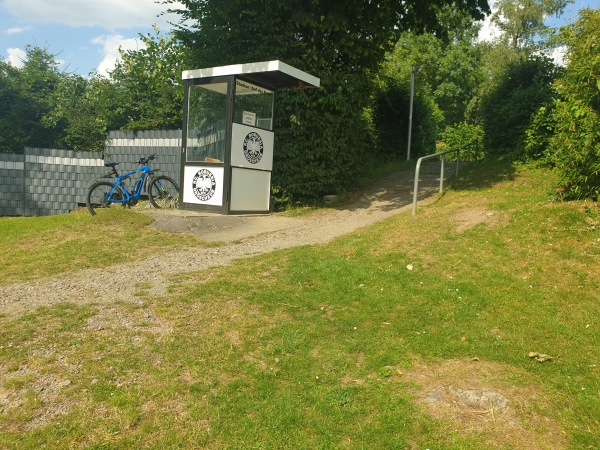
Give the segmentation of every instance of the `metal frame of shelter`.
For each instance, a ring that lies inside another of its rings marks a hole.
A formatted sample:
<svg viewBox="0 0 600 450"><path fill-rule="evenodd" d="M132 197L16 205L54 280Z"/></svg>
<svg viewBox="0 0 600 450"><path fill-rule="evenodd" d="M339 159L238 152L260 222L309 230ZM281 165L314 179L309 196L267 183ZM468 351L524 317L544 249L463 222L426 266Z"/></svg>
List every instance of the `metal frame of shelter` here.
<svg viewBox="0 0 600 450"><path fill-rule="evenodd" d="M278 89L320 87L320 79L280 61L268 61L184 71L182 77L184 81L184 112L181 155L181 186L180 209L205 210L228 214L263 214L270 212L270 195L274 145L273 121L274 103L274 92Z"/></svg>

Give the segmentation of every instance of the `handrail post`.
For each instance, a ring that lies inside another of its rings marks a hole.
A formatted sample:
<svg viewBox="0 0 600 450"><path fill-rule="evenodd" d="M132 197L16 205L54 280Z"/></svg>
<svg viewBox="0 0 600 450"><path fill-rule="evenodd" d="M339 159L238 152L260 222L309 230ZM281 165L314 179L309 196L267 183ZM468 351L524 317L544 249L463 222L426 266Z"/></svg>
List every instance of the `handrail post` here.
<svg viewBox="0 0 600 450"><path fill-rule="evenodd" d="M460 147L457 151L456 167L456 171L455 176L458 176L459 172L460 158Z"/></svg>
<svg viewBox="0 0 600 450"><path fill-rule="evenodd" d="M413 217L416 213L417 199L418 188L419 176L420 168L423 157L420 157L417 162L417 164L415 170L415 176L414 187L413 198L412 215Z"/></svg>
<svg viewBox="0 0 600 450"><path fill-rule="evenodd" d="M460 158L460 151L463 149L467 149L469 153L468 160L471 161L471 150L475 147L475 158L477 161L479 148L477 139L462 147L425 156L418 158L415 170L415 177L413 197L412 215L416 215L418 192L419 177L421 164L423 160L435 157L441 157L441 164L440 183L439 192L442 193L444 184L445 160L445 155L450 153L457 152L456 165L456 176L459 172Z"/></svg>
<svg viewBox="0 0 600 450"><path fill-rule="evenodd" d="M445 153L441 155L442 159L441 160L441 167L440 180L439 193L442 193L443 191L444 178L445 166Z"/></svg>

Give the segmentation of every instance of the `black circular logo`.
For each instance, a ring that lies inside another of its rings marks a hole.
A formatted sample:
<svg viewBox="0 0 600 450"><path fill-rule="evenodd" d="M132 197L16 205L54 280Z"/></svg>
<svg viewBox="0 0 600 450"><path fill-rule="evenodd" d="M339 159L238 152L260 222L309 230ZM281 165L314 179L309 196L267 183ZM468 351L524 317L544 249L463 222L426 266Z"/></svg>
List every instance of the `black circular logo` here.
<svg viewBox="0 0 600 450"><path fill-rule="evenodd" d="M243 147L244 155L248 162L252 164L256 164L262 159L263 153L263 141L261 137L258 133L254 132L250 132L245 138L243 143Z"/></svg>
<svg viewBox="0 0 600 450"><path fill-rule="evenodd" d="M200 169L196 174L193 179L192 184L193 192L196 197L201 201L207 201L214 195L216 188L216 181L214 175L209 170L205 169Z"/></svg>

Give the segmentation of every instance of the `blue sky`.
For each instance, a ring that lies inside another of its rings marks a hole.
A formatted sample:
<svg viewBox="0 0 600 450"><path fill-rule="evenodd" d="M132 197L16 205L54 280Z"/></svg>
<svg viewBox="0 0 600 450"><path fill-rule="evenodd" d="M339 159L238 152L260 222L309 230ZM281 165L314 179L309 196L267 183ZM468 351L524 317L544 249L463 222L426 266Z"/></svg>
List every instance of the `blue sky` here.
<svg viewBox="0 0 600 450"><path fill-rule="evenodd" d="M27 44L34 45L47 49L61 65L64 70L86 76L93 70L104 73L112 68L120 46L126 49L139 49L140 42L136 39L140 33L145 34L152 32L152 25L157 24L162 32L168 32L170 28L169 21L178 22L178 16L160 16L166 7L152 0L0 0L0 58L19 67ZM576 0L574 4L568 6L560 20L552 18L547 22L553 26L557 26L569 23L576 19L578 10L582 8L600 8L600 0ZM486 26L484 34L492 33Z"/></svg>
<svg viewBox="0 0 600 450"><path fill-rule="evenodd" d="M138 39L139 34L154 33L151 26L156 23L162 32L168 32L170 28L169 22L178 22L178 16L161 16L166 7L151 0L0 0L0 58L18 66L28 44L47 49L61 63L61 68L86 77L93 69L103 73L112 68L120 46L126 49L137 49L140 44Z"/></svg>

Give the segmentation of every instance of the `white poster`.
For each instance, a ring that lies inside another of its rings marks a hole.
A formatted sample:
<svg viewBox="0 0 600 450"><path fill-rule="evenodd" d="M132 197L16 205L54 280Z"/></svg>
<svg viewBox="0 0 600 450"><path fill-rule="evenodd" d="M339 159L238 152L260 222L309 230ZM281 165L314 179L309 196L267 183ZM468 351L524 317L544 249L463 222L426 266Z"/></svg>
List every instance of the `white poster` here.
<svg viewBox="0 0 600 450"><path fill-rule="evenodd" d="M183 195L183 202L187 203L219 206L223 206L224 171L223 167L186 166L184 170Z"/></svg>
<svg viewBox="0 0 600 450"><path fill-rule="evenodd" d="M272 170L274 139L274 132L234 123L232 137L231 162L231 166L267 170Z"/></svg>

